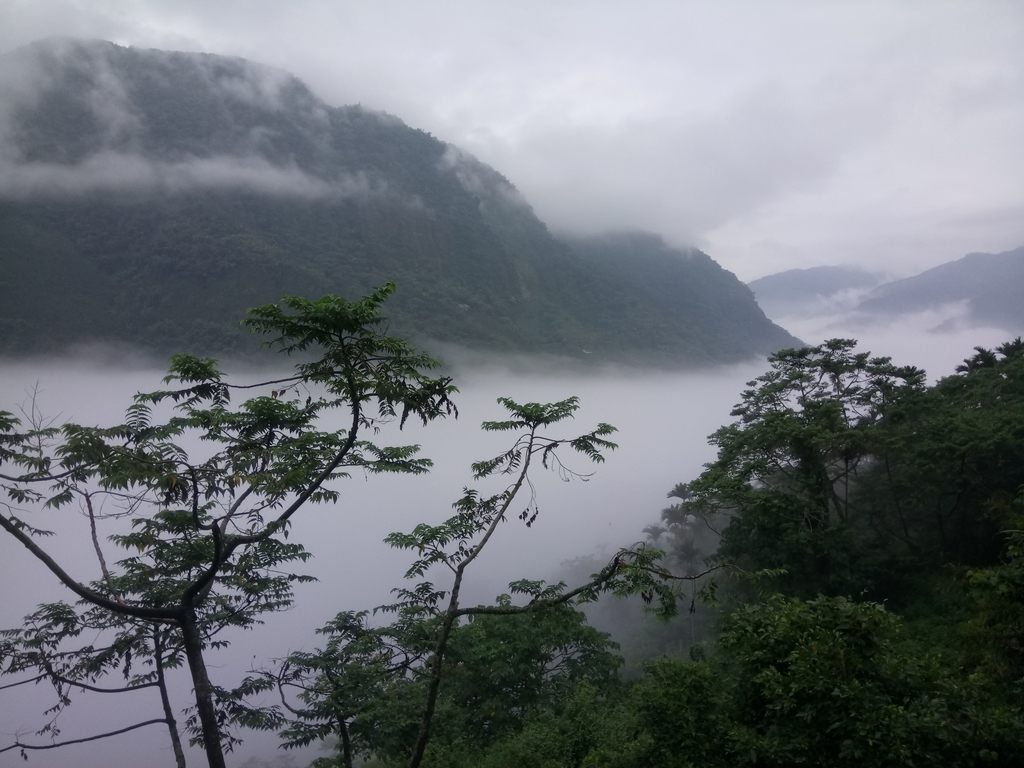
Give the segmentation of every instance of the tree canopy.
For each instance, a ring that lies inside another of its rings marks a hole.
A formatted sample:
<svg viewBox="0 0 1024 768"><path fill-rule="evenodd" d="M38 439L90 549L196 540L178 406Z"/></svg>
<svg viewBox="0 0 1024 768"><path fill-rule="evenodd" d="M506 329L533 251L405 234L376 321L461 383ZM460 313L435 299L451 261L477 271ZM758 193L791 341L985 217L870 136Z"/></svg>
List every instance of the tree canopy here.
<svg viewBox="0 0 1024 768"><path fill-rule="evenodd" d="M54 682L63 707L68 702L64 686L81 686L109 667L129 666L130 653L144 651L158 677L164 668L187 661L195 692L194 740L204 746L211 766L224 765L223 749L231 744L202 653L225 626L250 626L265 611L279 610L292 602L292 584L305 578L288 570L308 556L301 544L286 542L290 518L306 504L335 502L340 496L333 483L354 467L367 472L425 472L430 465L415 446L379 447L361 437L381 421L414 417L426 422L453 413L451 379L426 375L437 364L400 339L388 335L381 307L395 287L390 283L357 302L328 295L317 301L289 297L250 311L244 323L287 354L303 355L291 375L258 384L231 384L211 359L176 354L165 382L178 387L137 395L123 422L113 427L47 426L34 411L25 425L9 412L0 412L0 486L8 499L0 526L78 597L85 613L63 603L45 607L34 617L35 630L9 632L3 651L10 659L3 673L35 667ZM93 544L103 577L90 583L73 578L38 542L47 533L31 524L33 508L60 507L84 506L93 525ZM130 531L112 534L111 541L127 554L108 570L96 529L95 499L106 501L131 521ZM56 642L76 637L85 626L105 623L118 631L113 646L101 649L86 647L70 653ZM234 407L231 394L252 389L260 393ZM324 426L335 411L345 415L343 427ZM40 643L55 628L54 643ZM9 748L34 749L19 740Z"/></svg>

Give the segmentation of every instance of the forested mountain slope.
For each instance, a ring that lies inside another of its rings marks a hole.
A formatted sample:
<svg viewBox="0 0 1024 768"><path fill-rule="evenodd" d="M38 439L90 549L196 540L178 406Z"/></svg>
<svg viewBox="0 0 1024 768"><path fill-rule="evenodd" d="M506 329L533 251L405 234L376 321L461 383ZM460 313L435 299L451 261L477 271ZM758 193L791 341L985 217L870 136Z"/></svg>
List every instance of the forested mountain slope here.
<svg viewBox="0 0 1024 768"><path fill-rule="evenodd" d="M780 349L800 343L777 325L764 326L761 320L764 314L755 301L750 289L706 254L696 249L678 249L667 245L661 237L650 233L634 232L568 240L574 251L592 268L613 275L616 281L642 291L650 305L670 319L672 326L689 333L688 343L705 347L709 355L737 359L743 357L754 338L760 348Z"/></svg>
<svg viewBox="0 0 1024 768"><path fill-rule="evenodd" d="M742 359L796 343L794 339L765 318L741 284L717 266L687 272L695 284L673 297L651 301L649 279L623 280L621 264L596 264L551 235L507 178L468 155L396 118L358 106L331 108L289 74L231 57L122 48L108 42L53 39L7 54L0 66L0 352L55 351L86 340L123 341L161 352L183 349L214 353L238 349L247 342L234 325L246 308L275 300L282 294L358 296L391 279L399 286L389 310L398 334L498 351L542 352L591 359L683 366ZM696 316L727 318L719 324L692 324ZM705 308L697 314L685 305L698 296Z"/></svg>
<svg viewBox="0 0 1024 768"><path fill-rule="evenodd" d="M971 253L958 260L945 263L915 276L883 285L857 308L862 311L879 314L892 314L936 308L953 302L966 301L970 319L975 322L993 325L1016 333L1024 329L1024 246L1013 250L997 254Z"/></svg>

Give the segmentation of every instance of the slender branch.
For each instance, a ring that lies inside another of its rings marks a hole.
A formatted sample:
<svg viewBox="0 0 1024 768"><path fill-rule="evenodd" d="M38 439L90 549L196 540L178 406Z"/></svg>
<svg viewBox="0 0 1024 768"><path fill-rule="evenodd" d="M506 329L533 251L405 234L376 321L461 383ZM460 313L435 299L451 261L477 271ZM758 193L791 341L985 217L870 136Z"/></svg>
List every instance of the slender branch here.
<svg viewBox="0 0 1024 768"><path fill-rule="evenodd" d="M586 591L600 586L610 580L616 571L621 567L639 569L653 574L665 580L689 581L694 582L711 573L723 568L734 567L730 564L720 564L707 569L701 573L693 575L676 575L666 570L650 566L624 565L617 557L590 581L570 591L553 598L534 600L524 606L480 606L455 610L455 615L459 617L467 615L513 615L542 610L566 603Z"/></svg>
<svg viewBox="0 0 1024 768"><path fill-rule="evenodd" d="M487 543L499 524L504 518L505 514L526 480L533 453L534 434L536 427L531 430L528 440L522 467L515 483L505 492L506 498L501 507L495 515L483 537L460 564L457 573L461 576L465 569L479 554Z"/></svg>
<svg viewBox="0 0 1024 768"><path fill-rule="evenodd" d="M297 375L290 377L281 379L265 381L259 383L246 385L232 384L224 382L219 382L222 386L233 389L251 389L275 384L301 381L305 378L301 375Z"/></svg>
<svg viewBox="0 0 1024 768"><path fill-rule="evenodd" d="M731 568L746 573L746 571L731 563L723 563L711 567L698 574L690 575L676 575L666 570L648 566L629 566L633 568L638 568L654 574L666 580L689 581L696 581L705 576L718 570L725 568Z"/></svg>
<svg viewBox="0 0 1024 768"><path fill-rule="evenodd" d="M249 485L239 496L230 507L224 518L225 521L229 519L234 515L235 515L242 504L253 492L253 486Z"/></svg>
<svg viewBox="0 0 1024 768"><path fill-rule="evenodd" d="M44 750L93 741L118 735L150 725L157 724L163 724L167 722L163 718L150 720L117 730L93 736L45 745L34 745L24 744L18 741L11 745L6 747L0 748L0 753L6 752L14 749L33 750Z"/></svg>
<svg viewBox="0 0 1024 768"><path fill-rule="evenodd" d="M225 553L224 538L219 526L214 524L210 529L214 545L214 552L210 561L210 565L199 578L186 589L181 599L181 606L192 606L197 596L204 591L207 587L211 587L218 572L230 553Z"/></svg>
<svg viewBox="0 0 1024 768"><path fill-rule="evenodd" d="M558 596L559 597L533 601L523 606L479 606L471 608L458 609L454 613L456 617L468 615L513 615L542 610L566 603L585 591L601 585L611 579L619 565L617 560L610 565L603 569L599 576L569 592Z"/></svg>
<svg viewBox="0 0 1024 768"><path fill-rule="evenodd" d="M32 474L17 476L9 476L5 474L0 474L0 479L19 483L46 482L63 479L76 473L82 470L79 466L78 468L70 469L60 473L55 474L37 475L33 476Z"/></svg>
<svg viewBox="0 0 1024 768"><path fill-rule="evenodd" d="M299 710L295 709L287 700L286 694L284 688L286 684L283 679L289 667L287 663L286 663L277 677L277 685L282 705L289 711L295 715L301 717L303 713ZM296 686L304 690L308 690L300 686Z"/></svg>
<svg viewBox="0 0 1024 768"><path fill-rule="evenodd" d="M163 654L165 649L163 643L164 639L159 627L155 627L153 632L154 654L154 664L157 677L156 684L159 688L161 701L172 746L178 768L185 768L186 764L176 721L174 717L174 711L169 698L164 671Z"/></svg>
<svg viewBox="0 0 1024 768"><path fill-rule="evenodd" d="M536 426L533 426L526 442L525 457L515 483L505 491L505 501L495 513L484 535L455 570L455 577L449 597L449 603L442 624L439 628L435 648L430 663L428 690L415 744L409 762L409 768L419 768L429 741L433 717L443 672L442 667L448 640L455 622L460 615L458 605L462 579L466 568L480 553L504 517L509 507L526 480L531 461ZM521 438L516 443L517 447L522 442Z"/></svg>
<svg viewBox="0 0 1024 768"><path fill-rule="evenodd" d="M192 514L193 522L198 530L209 530L215 525L214 523L204 524L201 522L199 506L199 494L197 473L195 467L189 465L189 471L192 482Z"/></svg>
<svg viewBox="0 0 1024 768"><path fill-rule="evenodd" d="M92 542L100 564L101 570L105 583L117 602L124 603L114 586L113 581L105 560L98 537L95 514L90 493L82 491L89 517Z"/></svg>
<svg viewBox="0 0 1024 768"><path fill-rule="evenodd" d="M0 687L0 691L39 681L47 677L47 674L41 674L35 677L27 679L19 682L7 684Z"/></svg>
<svg viewBox="0 0 1024 768"><path fill-rule="evenodd" d="M157 608L150 608L119 603L89 589L66 573L51 557L17 526L4 516L0 514L0 526L18 540L64 584L80 597L93 604L118 614L141 618L165 621L178 619L177 609Z"/></svg>
<svg viewBox="0 0 1024 768"><path fill-rule="evenodd" d="M87 691L99 693L121 693L155 687L159 684L156 682L144 683L134 686L128 686L120 688L102 688L75 681L64 677L54 672L50 672L44 677L48 677L59 682L82 689Z"/></svg>

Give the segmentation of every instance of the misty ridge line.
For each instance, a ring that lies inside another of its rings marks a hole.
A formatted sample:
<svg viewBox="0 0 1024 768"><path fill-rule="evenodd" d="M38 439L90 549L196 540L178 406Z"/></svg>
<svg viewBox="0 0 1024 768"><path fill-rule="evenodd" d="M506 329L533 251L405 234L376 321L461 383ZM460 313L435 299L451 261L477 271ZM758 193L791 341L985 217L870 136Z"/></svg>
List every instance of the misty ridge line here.
<svg viewBox="0 0 1024 768"><path fill-rule="evenodd" d="M787 326L806 336L808 322L826 323L830 326L867 329L887 324L894 318L902 318L902 322L926 326L929 333L947 334L970 328L983 329L999 328L1010 337L1024 333L1024 304L1019 300L1024 291L1024 246L997 253L974 252L908 277L899 278L883 272L870 272L854 266L825 266L780 272L747 283L766 315Z"/></svg>
<svg viewBox="0 0 1024 768"><path fill-rule="evenodd" d="M330 178L317 177L302 170L295 162L276 164L257 154L238 156L192 157L177 161L162 161L112 150L102 150L77 163L0 161L0 198L23 200L98 192L162 193L181 194L196 190L228 190L320 201L378 200L396 203L414 210L430 210L419 195L402 194L391 190L387 181L363 170L336 173ZM466 191L481 198L481 208L490 200L500 205L530 209L528 202L509 182L495 184L486 175L496 175L475 158L450 145L437 164L439 172L452 173Z"/></svg>
<svg viewBox="0 0 1024 768"><path fill-rule="evenodd" d="M167 81L173 68L188 67L188 74L221 99L220 110L255 110L281 124L252 127L228 137L209 137L234 144L226 151L175 151L179 157L168 159L150 157L143 146L159 131L157 116L140 109L135 101L141 85L126 82L111 60L139 52L104 41L49 39L29 46L28 62L7 54L0 61L0 135L0 198L17 199L102 192L184 193L193 190L233 190L313 200L387 199L413 209L427 209L421 197L391 190L387 180L371 169L345 170L328 161L332 150L314 130L330 131L334 109L324 103L291 73L244 59L206 54L145 50L147 67L159 69L158 80ZM26 155L39 154L25 147L25 127L17 125L16 113L40 108L48 92L68 88L61 68L70 68L87 81L77 94L102 142L77 161L38 160ZM508 180L453 144L448 146L436 165L437 172L453 174L463 188L483 200L495 199L500 204L530 208L522 196ZM297 137L307 155L300 161L292 152L280 158L279 145ZM358 107L383 124L404 124L398 117Z"/></svg>

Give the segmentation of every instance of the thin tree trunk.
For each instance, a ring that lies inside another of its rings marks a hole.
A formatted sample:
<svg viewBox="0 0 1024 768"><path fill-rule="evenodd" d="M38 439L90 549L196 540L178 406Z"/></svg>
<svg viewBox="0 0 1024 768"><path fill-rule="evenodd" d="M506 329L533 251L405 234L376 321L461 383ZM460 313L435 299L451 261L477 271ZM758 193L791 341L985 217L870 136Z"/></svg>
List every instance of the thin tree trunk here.
<svg viewBox="0 0 1024 768"><path fill-rule="evenodd" d="M171 705L165 679L163 661L163 645L160 628L156 627L154 631L154 656L157 679L162 704L167 723L173 751L175 756L177 768L186 768L186 763L173 709Z"/></svg>
<svg viewBox="0 0 1024 768"><path fill-rule="evenodd" d="M430 675L426 702L413 752L410 759L409 768L419 768L429 741L434 712L443 673L443 665L448 640L455 623L459 618L459 601L461 585L466 569L478 556L505 517L510 505L517 495L526 480L532 460L537 426L535 424L530 430L528 439L521 449L522 463L515 483L506 490L504 502L494 513L484 535L455 570L455 576L447 610L440 628L434 654L430 664Z"/></svg>
<svg viewBox="0 0 1024 768"><path fill-rule="evenodd" d="M338 717L339 727L339 732L341 736L343 752L343 762L344 768L353 768L353 759L351 741L346 722L342 717Z"/></svg>
<svg viewBox="0 0 1024 768"><path fill-rule="evenodd" d="M202 639L197 626L195 611L191 606L186 606L182 612L181 625L185 651L192 677L198 717L201 725L204 747L208 758L209 768L227 768L221 743L221 735L217 720L217 715L213 699L213 689L209 679L202 654Z"/></svg>
<svg viewBox="0 0 1024 768"><path fill-rule="evenodd" d="M447 644L453 625L457 618L458 600L462 577L462 566L457 573L450 599L449 607L439 631L437 642L431 663L430 677L426 701L414 749L409 764L409 768L419 768L430 738L431 727L443 672L443 664Z"/></svg>

